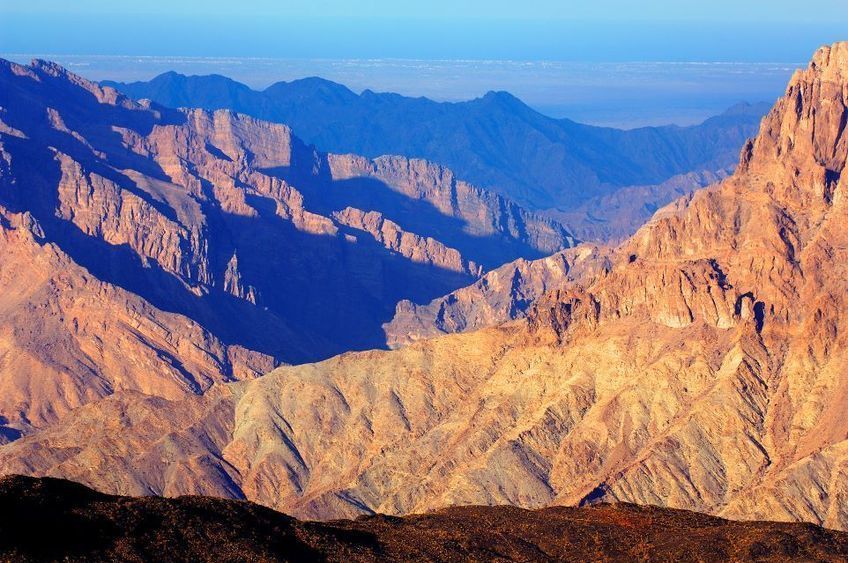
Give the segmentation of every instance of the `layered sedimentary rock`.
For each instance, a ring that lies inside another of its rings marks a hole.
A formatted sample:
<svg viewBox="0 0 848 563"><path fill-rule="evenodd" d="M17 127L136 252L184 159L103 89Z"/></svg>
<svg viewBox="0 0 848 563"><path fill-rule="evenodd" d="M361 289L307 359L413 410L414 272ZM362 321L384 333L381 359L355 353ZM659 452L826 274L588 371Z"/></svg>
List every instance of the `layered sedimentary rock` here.
<svg viewBox="0 0 848 563"><path fill-rule="evenodd" d="M360 157L330 155L328 164L335 181L348 183L344 190L351 192L361 188L356 196L343 195L360 206L388 207L414 230L433 233L434 237L474 258L488 269L500 266L508 256L546 256L574 243L574 238L562 225L530 213L505 197L474 186L456 178L452 171L442 166L419 159L410 159L399 156L383 156L370 160ZM370 179L385 183L405 197L393 205L380 200L380 194L362 185ZM480 244L474 237L485 239L494 236L499 237L499 244ZM415 207L405 202L426 202L430 208ZM464 237L456 237L456 224L461 225Z"/></svg>
<svg viewBox="0 0 848 563"><path fill-rule="evenodd" d="M348 207L332 215L334 219L344 225L369 234L379 243L389 250L401 253L411 261L430 265L447 270L463 273L478 278L482 272L482 268L472 261L466 261L458 250L446 246L432 237L424 237L405 231L396 223L386 218L382 213L374 211L367 212L354 208Z"/></svg>
<svg viewBox="0 0 848 563"><path fill-rule="evenodd" d="M0 412L6 441L59 419L75 407L122 389L173 399L207 390L212 383L252 378L278 365L319 359L349 350L385 346L382 326L401 299L427 300L476 280L485 270L522 256L536 258L574 243L560 224L531 215L505 199L457 181L449 170L424 162L389 157L373 162L351 155L325 155L299 141L287 127L224 111L171 110L132 101L42 60L26 67L0 60L0 387Z"/></svg>
<svg viewBox="0 0 848 563"><path fill-rule="evenodd" d="M201 107L207 109L230 109L262 119L288 124L310 143L330 152L359 154L373 158L389 153L422 158L448 166L464 179L493 190L534 210L545 210L568 219L568 223L581 240L607 242L628 237L657 209L676 197L669 192L693 190L705 186L705 178L735 164L742 145L754 134L770 103L739 104L697 125L682 128L674 125L623 130L582 124L566 119L554 119L538 113L508 92L490 92L478 99L455 103L366 91L358 95L342 85L316 78L277 83L260 92L222 76L185 76L170 71L147 82L109 84L137 99L151 99L169 107Z"/></svg>
<svg viewBox="0 0 848 563"><path fill-rule="evenodd" d="M675 202L603 259L604 265L571 272L571 281L537 299L523 319L488 329L418 341L397 350L345 354L317 364L280 368L258 379L213 387L204 396L176 400L122 392L78 408L65 422L0 448L2 472L63 476L111 492L172 495L190 492L248 498L299 516L329 518L375 512L402 514L462 504L513 504L526 507L624 501L690 509L736 518L806 521L848 530L848 420L842 415L848 403L848 337L844 328L848 277L848 180L844 174L848 150L848 43L820 49L807 69L796 72L784 95L764 121L758 138L745 147L736 174L722 183Z"/></svg>

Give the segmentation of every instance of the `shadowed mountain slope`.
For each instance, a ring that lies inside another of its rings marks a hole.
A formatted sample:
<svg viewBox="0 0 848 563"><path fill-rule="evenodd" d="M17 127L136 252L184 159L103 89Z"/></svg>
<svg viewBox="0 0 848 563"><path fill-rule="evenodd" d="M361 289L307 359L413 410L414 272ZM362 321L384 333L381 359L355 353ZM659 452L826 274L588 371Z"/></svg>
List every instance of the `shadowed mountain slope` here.
<svg viewBox="0 0 848 563"><path fill-rule="evenodd" d="M386 346L382 326L401 299L427 300L472 282L486 270L519 257L541 257L574 243L569 233L556 222L533 215L505 198L462 182L448 169L423 161L396 157L366 158L321 153L300 141L287 127L224 111L176 110L137 103L42 60L26 67L0 60L0 386L0 409L5 441L54 420L80 405L123 388L174 399L206 390L213 383L255 377L280 364L316 360L350 350Z"/></svg>
<svg viewBox="0 0 848 563"><path fill-rule="evenodd" d="M573 231L583 240L621 238L630 234L658 208L674 198L666 193L641 190L628 196L639 200L634 209L606 206L602 199L625 187L663 184L675 176L697 173L685 181L686 191L706 185L697 175L719 173L736 162L739 149L754 132L769 106L741 104L694 127L650 127L627 131L583 125L566 119L558 120L540 114L506 92L491 92L479 99L458 103L438 103L430 100L368 91L358 95L341 85L317 78L277 83L260 92L221 76L184 76L170 71L147 82L125 84L105 82L136 99L146 98L171 107L227 108L270 121L288 124L308 142L330 152L350 152L370 157L391 153L423 158L451 167L460 176L535 209L565 214Z"/></svg>
<svg viewBox="0 0 848 563"><path fill-rule="evenodd" d="M195 561L493 561L618 561L743 560L772 561L797 560L838 561L848 557L848 534L807 525L760 522L733 522L689 512L629 505L605 505L581 509L557 508L529 511L508 507L466 507L401 518L379 516L325 523L302 522L251 503L201 497L161 498L132 498L107 496L67 481L8 476L0 481L0 556L18 561L71 560L149 561L161 559Z"/></svg>

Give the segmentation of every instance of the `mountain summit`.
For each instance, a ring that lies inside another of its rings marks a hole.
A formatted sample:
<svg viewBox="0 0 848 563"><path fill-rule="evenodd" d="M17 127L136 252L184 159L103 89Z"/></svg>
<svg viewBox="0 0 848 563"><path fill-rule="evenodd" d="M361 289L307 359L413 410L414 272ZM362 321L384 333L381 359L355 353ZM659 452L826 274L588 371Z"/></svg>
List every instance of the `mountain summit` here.
<svg viewBox="0 0 848 563"><path fill-rule="evenodd" d="M118 393L70 413L63 423L18 440L0 450L2 472L64 476L110 492L169 495L199 493L248 498L300 516L329 518L375 512L402 514L461 504L513 504L525 507L622 501L691 509L735 518L807 521L848 530L848 422L843 414L848 404L848 322L848 258L846 177L848 102L848 43L820 49L807 69L798 72L763 123L759 136L744 149L738 171L725 182L673 203L616 250L597 257L599 267L581 269L569 283L534 302L527 319L484 330L421 341L398 350L346 354L317 364L281 368L261 378L216 387L204 396L165 400L136 393Z"/></svg>

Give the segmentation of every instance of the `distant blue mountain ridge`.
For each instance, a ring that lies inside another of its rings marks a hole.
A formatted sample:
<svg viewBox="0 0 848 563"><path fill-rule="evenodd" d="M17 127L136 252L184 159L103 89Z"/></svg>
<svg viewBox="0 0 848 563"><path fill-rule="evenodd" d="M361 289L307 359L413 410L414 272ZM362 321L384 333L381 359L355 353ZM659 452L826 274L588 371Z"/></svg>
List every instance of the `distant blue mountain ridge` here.
<svg viewBox="0 0 848 563"><path fill-rule="evenodd" d="M740 103L698 125L683 127L673 125L625 130L587 125L567 119L555 119L541 114L507 92L490 92L479 98L463 102L442 102L368 90L358 94L338 83L315 77L275 83L261 92L221 75L188 76L169 71L146 82L102 82L136 99L149 99L166 106L234 110L257 118L289 125L302 139L326 152L354 153L370 157L393 154L426 159L447 166L461 178L511 198L526 207L566 219L579 237L600 239L627 235L636 222L646 219L651 213L633 210L654 210L690 184L693 189L706 183L702 176L674 184L676 190L642 191L646 200L630 202L625 218L600 210L575 217L574 209L592 209L595 202L609 201L620 189L636 186L654 186L688 173L718 173L734 166L745 140L755 135L769 104ZM607 227L580 231L584 224L597 223L600 215Z"/></svg>

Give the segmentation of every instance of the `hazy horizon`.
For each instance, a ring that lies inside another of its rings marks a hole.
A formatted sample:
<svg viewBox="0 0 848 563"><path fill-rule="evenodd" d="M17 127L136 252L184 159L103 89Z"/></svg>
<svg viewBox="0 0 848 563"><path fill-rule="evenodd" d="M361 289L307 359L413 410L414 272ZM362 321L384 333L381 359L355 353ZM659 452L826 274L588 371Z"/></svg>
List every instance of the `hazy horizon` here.
<svg viewBox="0 0 848 563"><path fill-rule="evenodd" d="M605 63L541 61L369 59L290 59L226 57L136 56L94 56L34 53L0 55L24 64L36 57L53 60L92 80L145 81L170 70L189 75L219 74L260 90L275 82L318 76L345 85L358 94L367 89L379 92L393 92L412 97L423 96L438 101L454 102L475 99L492 90L508 91L538 111L555 118L567 118L590 124L627 128L652 125L689 125L699 123L739 102L770 103L781 94L789 77L802 63L737 63L663 62Z"/></svg>
<svg viewBox="0 0 848 563"><path fill-rule="evenodd" d="M358 92L366 89L450 101L474 99L492 90L506 90L548 116L624 128L652 125L698 123L738 102L773 102L781 93L792 71L822 45L842 39L848 22L848 3L843 0L809 0L802 11L790 0L717 1L708 4L662 0L639 4L624 0L575 1L527 0L519 4L504 0L435 1L420 3L367 0L354 4L340 0L318 0L308 3L247 0L236 4L221 0L174 2L151 0L142 4L117 4L100 0L34 0L0 5L0 53L22 63L30 53L62 63L91 79L146 80L169 69L188 74L219 73L259 89L276 81L318 76L341 83Z"/></svg>

